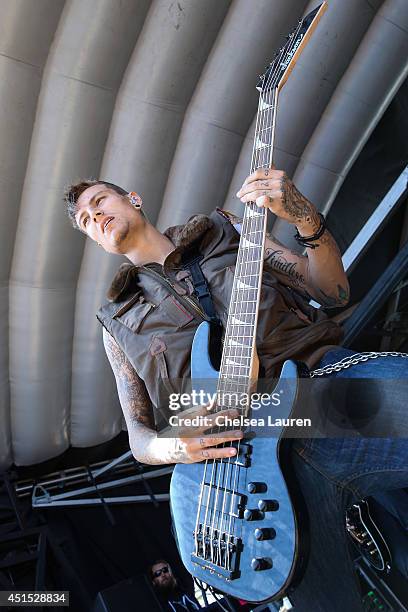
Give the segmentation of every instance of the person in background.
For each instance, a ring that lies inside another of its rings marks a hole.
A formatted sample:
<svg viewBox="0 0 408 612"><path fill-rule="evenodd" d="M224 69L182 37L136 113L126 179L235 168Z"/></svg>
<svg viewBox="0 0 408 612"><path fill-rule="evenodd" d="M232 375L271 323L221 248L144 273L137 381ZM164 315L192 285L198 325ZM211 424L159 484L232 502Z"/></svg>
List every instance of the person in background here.
<svg viewBox="0 0 408 612"><path fill-rule="evenodd" d="M154 589L164 610L171 612L181 612L199 610L200 606L194 595L185 591L179 584L172 570L170 564L166 561L161 559L154 562L149 568L149 575Z"/></svg>

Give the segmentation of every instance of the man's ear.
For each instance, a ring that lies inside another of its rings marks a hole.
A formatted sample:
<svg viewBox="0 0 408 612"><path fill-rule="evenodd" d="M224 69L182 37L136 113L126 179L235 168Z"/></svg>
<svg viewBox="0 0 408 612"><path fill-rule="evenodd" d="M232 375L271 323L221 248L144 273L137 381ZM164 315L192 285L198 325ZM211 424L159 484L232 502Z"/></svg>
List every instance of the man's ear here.
<svg viewBox="0 0 408 612"><path fill-rule="evenodd" d="M132 191L128 193L128 197L130 201L130 202L136 209L140 210L142 207L142 199L140 195L133 191Z"/></svg>

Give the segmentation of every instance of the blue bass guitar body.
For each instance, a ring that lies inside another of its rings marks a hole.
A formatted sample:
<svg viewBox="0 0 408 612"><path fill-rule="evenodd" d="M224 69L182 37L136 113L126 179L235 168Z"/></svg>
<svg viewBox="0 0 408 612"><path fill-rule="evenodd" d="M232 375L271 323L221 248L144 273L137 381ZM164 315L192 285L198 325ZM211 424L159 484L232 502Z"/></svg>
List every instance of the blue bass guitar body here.
<svg viewBox="0 0 408 612"><path fill-rule="evenodd" d="M302 570L306 552L304 539L299 537L300 518L295 511L282 471L285 467L280 436L284 428L275 427L272 433L267 419L285 419L290 418L298 390L297 369L295 362L286 361L279 380L269 400L255 415L257 420L265 420L265 429L258 425L239 443L239 455L226 460L191 464L179 464L175 467L171 484L171 505L179 549L184 565L191 574L221 592L252 602L265 602L282 596ZM195 389L195 381L214 381L219 373L212 367L208 353L209 327L205 321L197 329L192 348L192 382Z"/></svg>

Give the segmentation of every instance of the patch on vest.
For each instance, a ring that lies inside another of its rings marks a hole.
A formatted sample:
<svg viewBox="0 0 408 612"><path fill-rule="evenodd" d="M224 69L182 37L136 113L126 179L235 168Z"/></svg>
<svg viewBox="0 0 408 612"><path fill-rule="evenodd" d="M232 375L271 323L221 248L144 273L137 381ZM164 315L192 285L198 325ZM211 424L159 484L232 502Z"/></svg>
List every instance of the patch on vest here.
<svg viewBox="0 0 408 612"><path fill-rule="evenodd" d="M165 345L164 341L157 337L154 337L152 341L149 349L152 356L154 356L162 352L164 352L167 348L166 343Z"/></svg>

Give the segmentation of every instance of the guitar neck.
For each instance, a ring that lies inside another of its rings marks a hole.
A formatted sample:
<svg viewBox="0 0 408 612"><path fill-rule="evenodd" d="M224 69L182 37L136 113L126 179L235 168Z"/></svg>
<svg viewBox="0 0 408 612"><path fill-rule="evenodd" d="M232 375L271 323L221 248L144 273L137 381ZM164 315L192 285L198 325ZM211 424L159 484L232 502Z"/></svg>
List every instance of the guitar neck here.
<svg viewBox="0 0 408 612"><path fill-rule="evenodd" d="M264 246L266 233L267 213L266 208L259 208L254 202L250 202L245 207L233 286L231 296L217 391L224 393L249 393L251 386L257 378L257 365L255 344L263 265ZM257 88L260 92L251 165L251 173L260 168L272 168L278 94L286 82L316 26L327 8L327 2L325 1L301 20L277 54L258 84Z"/></svg>
<svg viewBox="0 0 408 612"><path fill-rule="evenodd" d="M219 391L224 392L248 393L251 382L254 378L254 364L256 331L262 278L264 245L266 233L267 213L266 208L259 208L254 201L246 205L242 225L233 286L230 301L219 379ZM256 122L256 126L251 165L251 173L260 168L271 168L272 165L278 90L274 89L264 96L260 95Z"/></svg>

